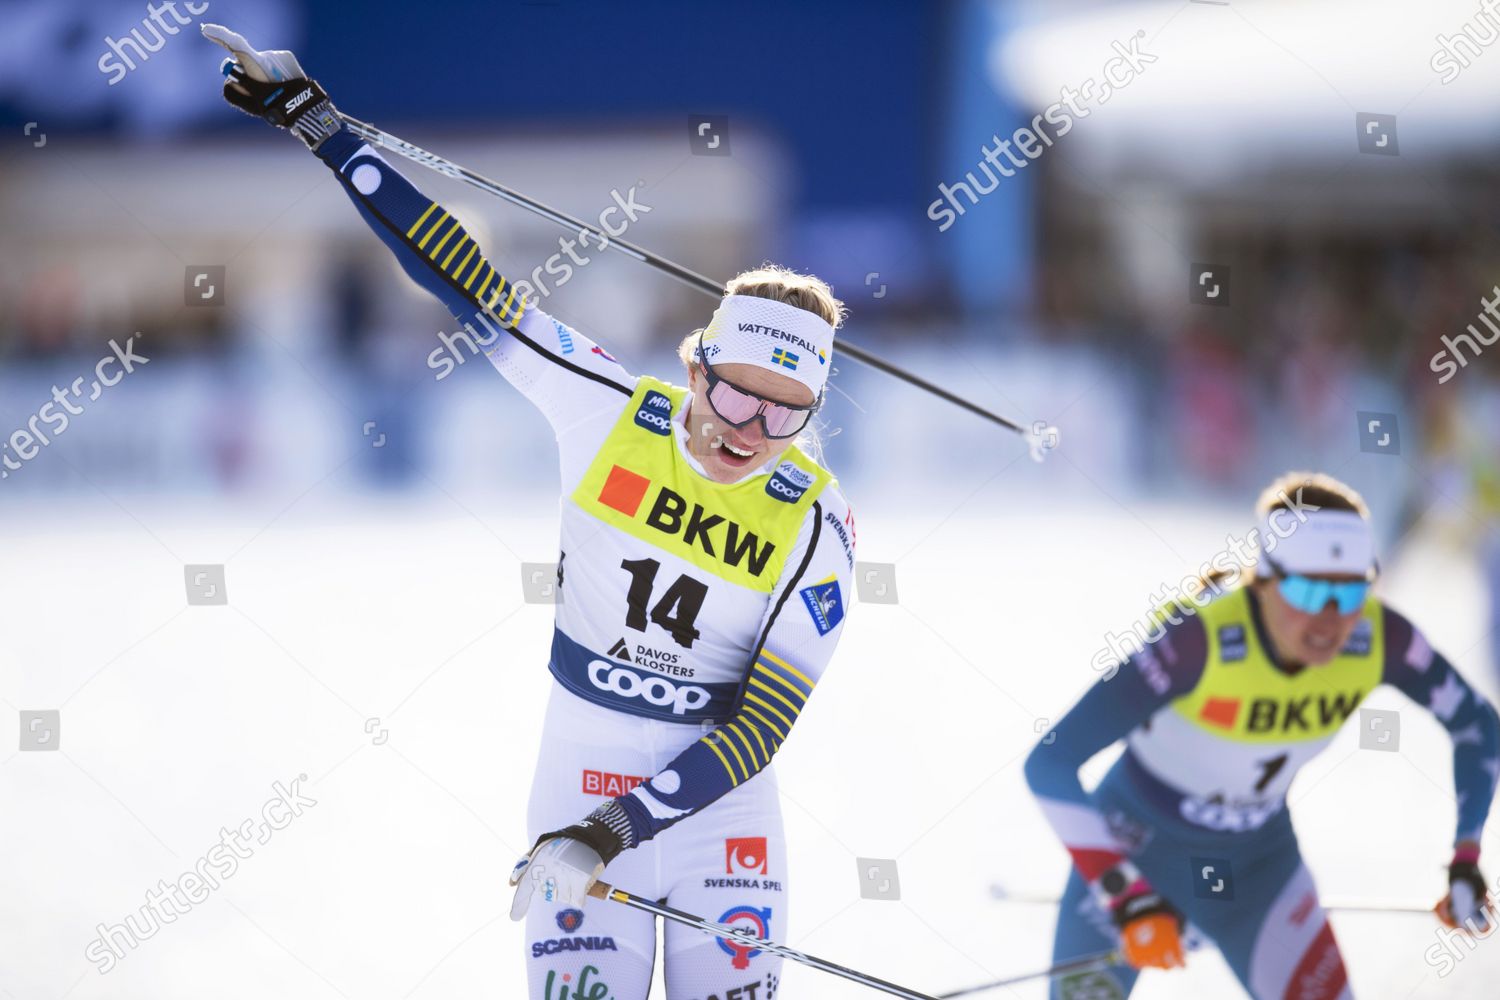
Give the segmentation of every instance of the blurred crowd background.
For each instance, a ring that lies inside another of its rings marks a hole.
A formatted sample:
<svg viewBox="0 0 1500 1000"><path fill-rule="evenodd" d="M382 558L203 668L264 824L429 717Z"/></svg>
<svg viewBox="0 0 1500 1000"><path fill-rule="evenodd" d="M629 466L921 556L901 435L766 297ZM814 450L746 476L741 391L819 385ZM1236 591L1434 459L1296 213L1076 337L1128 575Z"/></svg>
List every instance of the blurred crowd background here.
<svg viewBox="0 0 1500 1000"><path fill-rule="evenodd" d="M429 361L450 318L403 279L321 166L289 139L227 108L217 95L220 52L197 36L198 21L224 20L262 47L293 48L341 108L585 219L631 188L649 209L626 237L717 278L769 258L826 277L850 306L847 335L1006 414L1062 427L1061 459L1109 495L1239 498L1288 466L1319 465L1360 485L1381 505L1392 540L1441 500L1446 520L1471 537L1495 517L1497 358L1481 355L1441 384L1432 358L1475 320L1500 278L1494 136L1500 121L1500 59L1475 42L1488 22L1468 5L1024 3L972 0L605 4L566 0L408 4L217 0L153 33L149 8L133 0L10 0L0 41L0 255L0 420L14 428L121 339L135 334L151 363L0 488L15 498L105 490L225 495L294 493L316 482L353 490L515 488L517 461L546 459L541 425L480 361L441 379ZM1016 459L1018 444L979 422L845 360L827 416L830 461L846 480L896 492L950 473L953 454L988 472ZM712 302L633 262L606 254L551 291L542 306L600 340L634 370L674 374L671 346L706 317ZM929 209L983 160L982 147L1012 133L1103 68L1131 40L1152 59L1012 176L1003 179L942 230ZM515 209L402 162L417 184L464 215L497 264L522 277L557 252L558 231ZM1394 149L1361 150L1360 116L1383 118ZM224 286L204 303L189 274L222 266ZM1225 286L1217 302L1194 295L1201 264L1212 267ZM1049 491L1044 472L1016 467L1017 490ZM133 29L147 53L115 78ZM1444 38L1457 79L1437 71ZM723 144L703 149L703 123Z"/></svg>

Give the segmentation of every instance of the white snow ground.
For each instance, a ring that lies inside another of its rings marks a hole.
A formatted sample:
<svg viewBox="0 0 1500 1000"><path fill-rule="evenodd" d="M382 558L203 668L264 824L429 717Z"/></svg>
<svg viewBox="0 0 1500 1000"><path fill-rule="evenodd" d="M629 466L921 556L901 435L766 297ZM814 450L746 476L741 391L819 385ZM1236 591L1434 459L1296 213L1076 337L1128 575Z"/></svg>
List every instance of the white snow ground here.
<svg viewBox="0 0 1500 1000"><path fill-rule="evenodd" d="M0 525L0 694L10 720L22 709L61 709L60 752L19 752L12 736L0 746L0 992L14 999L522 997L522 931L506 919L505 877L523 844L523 815L545 690L550 608L521 603L518 562L554 559L555 513L550 498L374 500L313 493L239 508L146 498L7 504ZM860 559L897 564L900 604L853 607L840 654L778 762L789 836L793 911L776 936L811 952L933 993L1046 965L1053 918L1049 909L991 901L991 882L1039 894L1059 890L1068 862L1026 793L1019 763L1037 736L1093 680L1088 664L1106 629L1124 630L1147 605L1147 592L1209 555L1246 519L1242 510L1045 503L1010 495L1002 480L917 507L858 499ZM1440 893L1453 816L1447 741L1440 728L1393 693L1378 693L1368 704L1403 708L1401 753L1359 751L1352 726L1295 783L1292 808L1324 895L1432 900ZM224 886L101 976L83 953L97 923L119 923L157 882L190 869L226 828L259 815L273 784L304 774L315 805L261 845ZM1422 915L1355 915L1334 919L1360 998L1492 997L1500 974L1500 942L1489 940L1444 980L1423 962L1436 923ZM1480 580L1462 558L1430 546L1411 550L1394 565L1385 591L1489 692ZM1185 972L1145 976L1137 997L1239 996L1218 956L1198 953ZM182 564L228 562L228 607L185 607ZM855 856L898 859L901 901L861 900ZM874 993L789 964L779 997L873 997ZM1500 823L1485 838L1491 875L1500 873ZM992 996L1041 998L1039 984Z"/></svg>

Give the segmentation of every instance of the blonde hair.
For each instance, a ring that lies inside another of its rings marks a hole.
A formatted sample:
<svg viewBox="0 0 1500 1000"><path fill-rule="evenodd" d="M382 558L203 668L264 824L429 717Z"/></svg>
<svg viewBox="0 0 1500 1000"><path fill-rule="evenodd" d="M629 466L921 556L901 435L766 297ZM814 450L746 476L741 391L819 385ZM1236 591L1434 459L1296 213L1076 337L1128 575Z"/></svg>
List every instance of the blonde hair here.
<svg viewBox="0 0 1500 1000"><path fill-rule="evenodd" d="M835 297L831 288L826 282L812 275L800 274L788 268L768 262L759 267L742 272L726 283L724 295L748 295L775 300L813 313L819 316L836 329L841 325L846 315L844 303Z"/></svg>
<svg viewBox="0 0 1500 1000"><path fill-rule="evenodd" d="M847 314L845 304L835 296L830 285L816 276L799 273L783 266L767 262L760 266L737 274L725 284L724 295L749 295L768 299L796 307L817 315L836 329L841 326ZM808 425L792 443L823 465L822 436L810 420ZM695 362L698 338L703 331L700 327L685 336L676 349L678 356L690 376Z"/></svg>
<svg viewBox="0 0 1500 1000"><path fill-rule="evenodd" d="M1254 506L1257 519L1263 521L1273 510L1291 510L1293 504L1313 509L1349 510L1368 520L1370 512L1362 496L1351 486L1325 473L1306 471L1289 471L1279 476L1261 491ZM1233 569L1214 571L1200 578L1201 589L1229 590L1249 584L1256 579L1254 567L1240 566Z"/></svg>
<svg viewBox="0 0 1500 1000"><path fill-rule="evenodd" d="M1353 511L1366 520L1370 519L1370 512L1362 496L1352 487L1325 473L1304 471L1290 471L1280 476L1263 490L1256 503L1256 514L1263 518L1276 509L1288 509L1289 498L1294 498L1299 503L1314 507Z"/></svg>

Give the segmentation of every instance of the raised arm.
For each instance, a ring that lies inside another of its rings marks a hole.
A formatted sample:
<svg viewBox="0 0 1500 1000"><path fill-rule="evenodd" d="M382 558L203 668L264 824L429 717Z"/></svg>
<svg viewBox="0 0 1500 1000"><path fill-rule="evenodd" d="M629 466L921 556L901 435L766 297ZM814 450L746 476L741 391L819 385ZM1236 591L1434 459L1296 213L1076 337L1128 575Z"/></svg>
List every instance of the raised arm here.
<svg viewBox="0 0 1500 1000"><path fill-rule="evenodd" d="M461 329L443 343L456 352L476 348L546 416L560 438L581 428L594 428L600 436L633 392L636 381L612 356L585 337L538 309L520 288L496 271L469 233L446 208L426 196L364 141L348 131L317 82L308 79L290 51L255 51L241 36L218 25L203 25L203 34L233 53L226 65L225 97L232 105L295 133L333 171L365 221L394 254L407 274L448 308ZM443 360L439 349L429 362L435 366Z"/></svg>
<svg viewBox="0 0 1500 1000"><path fill-rule="evenodd" d="M555 425L572 411L580 397L598 396L618 410L634 389L635 379L611 356L585 337L535 307L524 292L495 270L467 230L439 203L427 197L362 139L341 128L320 145L316 155L332 169L366 222L397 258L407 275L445 304L469 339L480 348L500 372L541 409Z"/></svg>

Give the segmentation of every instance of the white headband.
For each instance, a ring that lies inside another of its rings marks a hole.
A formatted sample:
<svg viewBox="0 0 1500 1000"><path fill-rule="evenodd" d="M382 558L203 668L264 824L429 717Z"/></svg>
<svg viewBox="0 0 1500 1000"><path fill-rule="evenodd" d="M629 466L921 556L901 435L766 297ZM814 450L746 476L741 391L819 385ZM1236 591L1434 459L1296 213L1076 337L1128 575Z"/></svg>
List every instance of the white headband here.
<svg viewBox="0 0 1500 1000"><path fill-rule="evenodd" d="M1288 573L1308 575L1367 575L1376 567L1373 535L1368 521L1356 512L1347 510L1324 510L1297 512L1280 508L1269 512L1262 524L1262 557L1257 566L1257 576L1268 577L1273 573L1268 561Z"/></svg>
<svg viewBox="0 0 1500 1000"><path fill-rule="evenodd" d="M729 295L722 300L702 335L702 346L706 361L712 365L732 363L748 364L795 379L810 388L816 397L820 396L829 374L835 329L819 316L800 308L758 296Z"/></svg>

